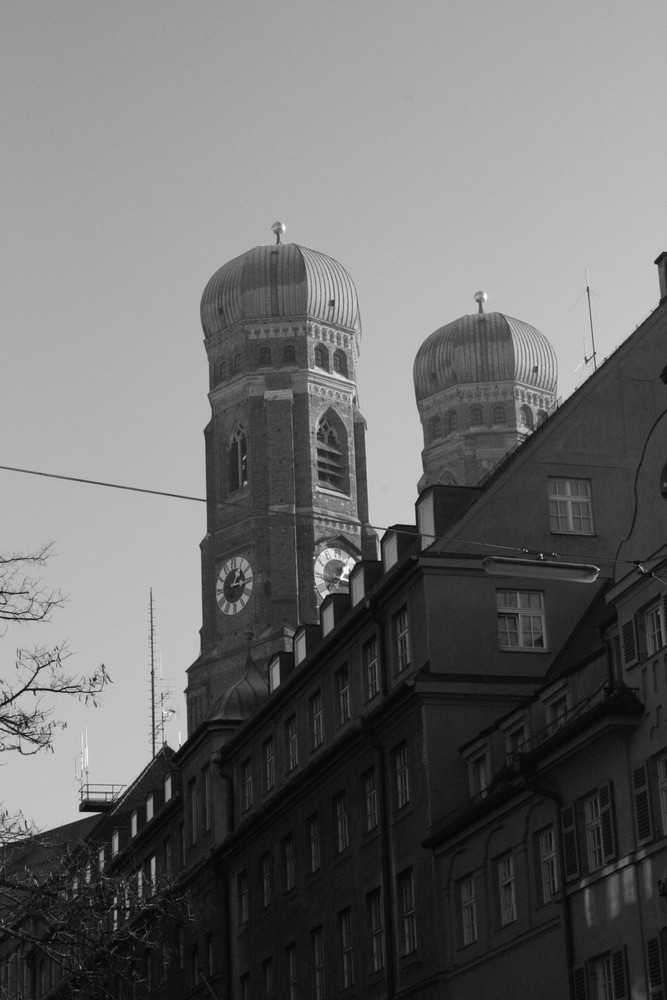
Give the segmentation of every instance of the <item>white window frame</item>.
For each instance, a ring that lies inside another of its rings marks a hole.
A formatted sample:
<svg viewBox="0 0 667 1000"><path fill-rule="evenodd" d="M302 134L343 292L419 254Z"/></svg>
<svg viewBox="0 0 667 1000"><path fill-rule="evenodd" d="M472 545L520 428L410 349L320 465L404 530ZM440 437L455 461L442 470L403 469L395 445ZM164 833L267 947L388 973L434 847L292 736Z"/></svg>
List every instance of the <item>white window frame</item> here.
<svg viewBox="0 0 667 1000"><path fill-rule="evenodd" d="M550 530L555 533L594 535L594 527L590 478L548 477L548 494Z"/></svg>
<svg viewBox="0 0 667 1000"><path fill-rule="evenodd" d="M310 870L311 874L319 870L321 866L321 854L319 824L319 820L317 815L313 815L307 820L308 830L309 856L310 862Z"/></svg>
<svg viewBox="0 0 667 1000"><path fill-rule="evenodd" d="M337 853L341 853L349 847L349 830L347 808L346 797L346 793L343 792L336 796L335 800L336 835Z"/></svg>
<svg viewBox="0 0 667 1000"><path fill-rule="evenodd" d="M510 853L498 859L497 864L501 926L506 926L516 921L517 917L516 892L516 886L513 855Z"/></svg>
<svg viewBox="0 0 667 1000"><path fill-rule="evenodd" d="M275 786L275 753L273 737L269 737L263 744L262 750L263 764L263 771L264 793L272 791Z"/></svg>
<svg viewBox="0 0 667 1000"><path fill-rule="evenodd" d="M395 750L396 784L396 796L397 810L405 807L410 802L410 783L408 753L407 745L403 744Z"/></svg>
<svg viewBox="0 0 667 1000"><path fill-rule="evenodd" d="M480 752L475 753L468 761L468 768L470 793L472 797L479 795L484 796L487 792L488 787L490 783L490 763L487 749L486 748Z"/></svg>
<svg viewBox="0 0 667 1000"><path fill-rule="evenodd" d="M411 868L399 874L399 882L402 924L402 951L405 956L417 950L417 935L414 880L413 868Z"/></svg>
<svg viewBox="0 0 667 1000"><path fill-rule="evenodd" d="M265 852L260 859L262 890L262 901L265 908L270 905L272 898L272 883L271 856L269 852Z"/></svg>
<svg viewBox="0 0 667 1000"><path fill-rule="evenodd" d="M544 595L542 591L496 590L498 638L500 648L513 651L526 650L546 651L547 645Z"/></svg>
<svg viewBox="0 0 667 1000"><path fill-rule="evenodd" d="M384 919L382 893L381 889L377 888L368 894L368 907L371 943L371 969L373 973L378 972L384 968L385 962Z"/></svg>
<svg viewBox="0 0 667 1000"><path fill-rule="evenodd" d="M283 840L284 860L285 891L289 891L295 888L296 882L296 870L295 847L293 835L289 835Z"/></svg>
<svg viewBox="0 0 667 1000"><path fill-rule="evenodd" d="M591 873L602 868L604 863L604 853L602 827L602 812L599 791L584 799L584 813L586 837L586 845L588 865L588 869Z"/></svg>
<svg viewBox="0 0 667 1000"><path fill-rule="evenodd" d="M323 742L323 722L322 699L321 691L317 690L309 699L311 730L311 749L314 750L320 747Z"/></svg>
<svg viewBox="0 0 667 1000"><path fill-rule="evenodd" d="M296 715L292 715L285 723L285 735L287 754L287 771L293 771L298 765L298 743L297 722Z"/></svg>
<svg viewBox="0 0 667 1000"><path fill-rule="evenodd" d="M341 955L342 989L347 989L354 984L353 941L352 934L352 928L351 909L349 907L339 913L339 924Z"/></svg>
<svg viewBox="0 0 667 1000"><path fill-rule="evenodd" d="M663 755L657 759L658 795L662 829L663 833L667 836L667 755Z"/></svg>
<svg viewBox="0 0 667 1000"><path fill-rule="evenodd" d="M411 658L410 649L410 639L409 620L407 607L403 607L394 617L395 641L396 663L396 674L400 673L409 667Z"/></svg>
<svg viewBox="0 0 667 1000"><path fill-rule="evenodd" d="M241 766L242 772L242 796L243 812L247 811L251 809L253 805L253 773L252 758L248 757L243 761Z"/></svg>
<svg viewBox="0 0 667 1000"><path fill-rule="evenodd" d="M351 716L350 684L349 669L346 663L335 672L338 706L338 724L342 725L349 721Z"/></svg>
<svg viewBox="0 0 667 1000"><path fill-rule="evenodd" d="M463 945L468 946L476 942L478 937L477 920L477 912L475 886L474 877L471 875L460 882L460 895L462 930Z"/></svg>
<svg viewBox="0 0 667 1000"><path fill-rule="evenodd" d="M379 663L377 638L373 637L364 645L363 650L366 680L367 700L372 700L379 692L380 687L379 682Z"/></svg>
<svg viewBox="0 0 667 1000"><path fill-rule="evenodd" d="M558 864L558 858L555 832L552 826L540 832L538 840L543 904L547 904L552 901L553 896L557 893L560 887Z"/></svg>
<svg viewBox="0 0 667 1000"><path fill-rule="evenodd" d="M376 773L374 767L365 773L364 778L364 786L366 813L366 832L368 833L377 828L379 820L378 813L378 801Z"/></svg>
<svg viewBox="0 0 667 1000"><path fill-rule="evenodd" d="M651 656L658 652L665 644L666 632L665 625L663 600L659 600L648 607L643 614L647 655Z"/></svg>
<svg viewBox="0 0 667 1000"><path fill-rule="evenodd" d="M320 925L314 929L311 934L313 953L315 996L314 1000L325 1000L325 975L324 952L323 927Z"/></svg>

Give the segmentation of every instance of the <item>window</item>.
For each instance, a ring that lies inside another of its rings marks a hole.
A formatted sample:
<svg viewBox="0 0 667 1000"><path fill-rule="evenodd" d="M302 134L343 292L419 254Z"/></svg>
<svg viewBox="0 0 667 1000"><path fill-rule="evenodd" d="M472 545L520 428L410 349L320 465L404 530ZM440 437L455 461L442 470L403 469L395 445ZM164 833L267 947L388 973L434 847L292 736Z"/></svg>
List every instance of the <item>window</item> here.
<svg viewBox="0 0 667 1000"><path fill-rule="evenodd" d="M272 900L272 883L271 860L271 856L269 852L265 852L260 859L260 877L262 889L262 902L264 907L269 906Z"/></svg>
<svg viewBox="0 0 667 1000"><path fill-rule="evenodd" d="M552 898L559 888L558 864L554 829L551 827L541 832L538 837L539 853L539 861L542 891L542 900L545 904L551 902Z"/></svg>
<svg viewBox="0 0 667 1000"><path fill-rule="evenodd" d="M492 418L493 424L502 424L506 423L506 413L504 405L494 405L492 412Z"/></svg>
<svg viewBox="0 0 667 1000"><path fill-rule="evenodd" d="M264 1000L273 1000L274 994L274 972L273 959L269 958L262 962L263 999Z"/></svg>
<svg viewBox="0 0 667 1000"><path fill-rule="evenodd" d="M516 893L513 856L508 854L497 861L500 913L500 922L503 927L517 920L516 901Z"/></svg>
<svg viewBox="0 0 667 1000"><path fill-rule="evenodd" d="M150 791L146 796L145 801L145 814L146 822L149 822L154 817L155 797L154 792Z"/></svg>
<svg viewBox="0 0 667 1000"><path fill-rule="evenodd" d="M309 849L309 854L310 872L313 873L320 869L321 861L319 823L317 815L313 815L307 821L307 834Z"/></svg>
<svg viewBox="0 0 667 1000"><path fill-rule="evenodd" d="M130 835L133 839L137 835L138 829L138 810L134 809L131 814L130 821Z"/></svg>
<svg viewBox="0 0 667 1000"><path fill-rule="evenodd" d="M234 369L236 373L242 370L243 364L243 355L239 353L235 355L234 362Z"/></svg>
<svg viewBox="0 0 667 1000"><path fill-rule="evenodd" d="M376 638L373 638L363 646L363 658L366 683L367 699L370 700L376 696L379 692L379 674L378 647Z"/></svg>
<svg viewBox="0 0 667 1000"><path fill-rule="evenodd" d="M436 416L431 419L429 427L429 438L432 440L442 437L443 433L443 428L442 419L440 416Z"/></svg>
<svg viewBox="0 0 667 1000"><path fill-rule="evenodd" d="M548 490L550 525L551 532L593 535L593 523L590 479L572 479L548 478Z"/></svg>
<svg viewBox="0 0 667 1000"><path fill-rule="evenodd" d="M667 755L657 759L658 781L658 793L663 834L667 834Z"/></svg>
<svg viewBox="0 0 667 1000"><path fill-rule="evenodd" d="M477 406L472 406L469 412L469 420L470 426L479 426L483 424L483 415L481 407Z"/></svg>
<svg viewBox="0 0 667 1000"><path fill-rule="evenodd" d="M292 716L285 722L285 739L287 763L287 771L293 771L298 765L298 748L297 733L296 716Z"/></svg>
<svg viewBox="0 0 667 1000"><path fill-rule="evenodd" d="M548 733L551 735L559 730L566 723L569 707L568 695L565 693L558 696L547 704L547 711Z"/></svg>
<svg viewBox="0 0 667 1000"><path fill-rule="evenodd" d="M317 464L318 486L338 492L344 493L348 490L346 451L343 427L337 430L329 417L325 416L320 420L317 431Z"/></svg>
<svg viewBox="0 0 667 1000"><path fill-rule="evenodd" d="M230 438L229 453L229 485L230 493L248 485L248 459L247 440L245 428L241 424L237 424Z"/></svg>
<svg viewBox="0 0 667 1000"><path fill-rule="evenodd" d="M342 988L346 989L354 984L353 964L352 928L351 921L351 909L347 908L338 914L339 931L341 954L341 974Z"/></svg>
<svg viewBox="0 0 667 1000"><path fill-rule="evenodd" d="M323 929L321 925L311 932L311 936L314 974L315 1000L325 1000L325 977L324 956Z"/></svg>
<svg viewBox="0 0 667 1000"><path fill-rule="evenodd" d="M251 1000L250 979L250 973L248 972L242 974L239 981L239 992L240 1000Z"/></svg>
<svg viewBox="0 0 667 1000"><path fill-rule="evenodd" d="M524 750L527 738L526 730L526 726L522 723L508 732L506 736L506 751L508 762L513 759Z"/></svg>
<svg viewBox="0 0 667 1000"><path fill-rule="evenodd" d="M297 947L294 942L286 947L286 953L288 977L288 1000L298 1000L298 980L297 957Z"/></svg>
<svg viewBox="0 0 667 1000"><path fill-rule="evenodd" d="M399 673L406 669L410 663L410 652L409 625L407 608L403 608L394 618L394 627L396 662L396 672Z"/></svg>
<svg viewBox="0 0 667 1000"><path fill-rule="evenodd" d="M224 380L227 376L227 365L226 361L221 361L218 367L218 380L220 381Z"/></svg>
<svg viewBox="0 0 667 1000"><path fill-rule="evenodd" d="M171 800L173 792L173 785L172 774L168 773L164 779L164 799L165 803Z"/></svg>
<svg viewBox="0 0 667 1000"><path fill-rule="evenodd" d="M337 349L333 356L333 371L346 377L347 377L347 359L343 351Z"/></svg>
<svg viewBox="0 0 667 1000"><path fill-rule="evenodd" d="M165 874L169 879L174 875L173 845L172 836L167 836L164 841L163 848L164 846L164 866Z"/></svg>
<svg viewBox="0 0 667 1000"><path fill-rule="evenodd" d="M155 890L157 882L157 858L155 853L153 853L148 857L147 868L147 873L148 889L149 893Z"/></svg>
<svg viewBox="0 0 667 1000"><path fill-rule="evenodd" d="M588 866L589 871L595 871L602 867L604 858L602 832L602 824L601 803L599 793L595 793L584 801L584 809Z"/></svg>
<svg viewBox="0 0 667 1000"><path fill-rule="evenodd" d="M563 865L566 878L571 879L579 876L579 858L584 860L586 870L592 872L598 870L616 857L615 829L614 825L612 787L610 783L599 787L589 795L562 810Z"/></svg>
<svg viewBox="0 0 667 1000"><path fill-rule="evenodd" d="M489 771L488 760L486 751L475 755L468 763L470 792L471 796L481 795L485 794L489 784Z"/></svg>
<svg viewBox="0 0 667 1000"><path fill-rule="evenodd" d="M585 966L573 969L574 983L574 995L577 1000L623 1000L629 996L628 989L626 963L624 949L600 955L589 962Z"/></svg>
<svg viewBox="0 0 667 1000"><path fill-rule="evenodd" d="M366 807L366 831L370 832L378 826L378 803L375 768L365 772L364 779L365 807Z"/></svg>
<svg viewBox="0 0 667 1000"><path fill-rule="evenodd" d="M534 422L533 414L531 408L524 404L520 409L519 414L520 425L528 429L532 429Z"/></svg>
<svg viewBox="0 0 667 1000"><path fill-rule="evenodd" d="M535 648L544 649L546 645L545 632L544 597L540 591L497 591L497 617L499 644L501 648Z"/></svg>
<svg viewBox="0 0 667 1000"><path fill-rule="evenodd" d="M242 806L244 811L251 809L253 804L253 782L252 759L248 758L241 765Z"/></svg>
<svg viewBox="0 0 667 1000"><path fill-rule="evenodd" d="M450 410L447 416L448 431L452 431L458 429L459 424L459 420L458 415L455 410Z"/></svg>
<svg viewBox="0 0 667 1000"><path fill-rule="evenodd" d="M237 908L238 920L240 924L247 922L249 918L249 884L248 873L244 870L237 875Z"/></svg>
<svg viewBox="0 0 667 1000"><path fill-rule="evenodd" d="M314 360L315 366L328 371L329 370L328 355L327 349L323 346L318 344L314 350Z"/></svg>
<svg viewBox="0 0 667 1000"><path fill-rule="evenodd" d="M311 750L314 750L321 746L323 741L323 728L322 699L321 692L319 690L309 698Z"/></svg>
<svg viewBox="0 0 667 1000"><path fill-rule="evenodd" d="M409 803L410 797L410 793L407 746L404 744L395 750L394 757L396 784L396 801L397 809L401 809Z"/></svg>
<svg viewBox="0 0 667 1000"><path fill-rule="evenodd" d="M477 914L476 903L475 884L473 876L471 875L461 881L459 889L460 893L461 918L462 924L462 935L463 945L467 946L473 943L477 940L478 933L477 928Z"/></svg>
<svg viewBox="0 0 667 1000"><path fill-rule="evenodd" d="M203 827L205 831L210 830L211 826L211 799L210 776L210 768L207 764L202 770L201 774L202 778L202 811Z"/></svg>
<svg viewBox="0 0 667 1000"><path fill-rule="evenodd" d="M295 363L296 359L296 354L294 345L285 345L283 349L283 363L290 364Z"/></svg>
<svg viewBox="0 0 667 1000"><path fill-rule="evenodd" d="M261 347L259 351L259 362L260 366L271 366L271 349L268 347Z"/></svg>
<svg viewBox="0 0 667 1000"><path fill-rule="evenodd" d="M189 814L190 824L190 843L195 844L197 840L198 830L198 800L196 780L192 779L188 785Z"/></svg>
<svg viewBox="0 0 667 1000"><path fill-rule="evenodd" d="M341 853L349 847L349 834L348 819L346 803L346 793L342 791L334 800L334 808L336 827L337 849L338 853Z"/></svg>
<svg viewBox="0 0 667 1000"><path fill-rule="evenodd" d="M662 600L653 605L644 612L644 625L646 640L646 645L647 655L650 656L654 654L664 646L667 633L665 626L664 610Z"/></svg>
<svg viewBox="0 0 667 1000"><path fill-rule="evenodd" d="M264 792L270 791L274 788L275 780L275 767L274 744L273 739L270 738L264 742L262 750L263 768L263 782Z"/></svg>
<svg viewBox="0 0 667 1000"><path fill-rule="evenodd" d="M385 960L384 921L382 894L379 888L370 893L367 898L367 905L371 945L371 972L377 972L384 968Z"/></svg>
<svg viewBox="0 0 667 1000"><path fill-rule="evenodd" d="M399 898L401 910L401 948L404 955L414 952L417 948L417 935L415 901L413 870L410 868L398 875Z"/></svg>
<svg viewBox="0 0 667 1000"><path fill-rule="evenodd" d="M350 720L350 698L349 673L347 665L345 665L337 670L335 675L338 704L338 724L341 725Z"/></svg>
<svg viewBox="0 0 667 1000"><path fill-rule="evenodd" d="M283 841L284 879L285 891L289 891L295 887L296 882L295 855L294 839L292 835L288 835Z"/></svg>

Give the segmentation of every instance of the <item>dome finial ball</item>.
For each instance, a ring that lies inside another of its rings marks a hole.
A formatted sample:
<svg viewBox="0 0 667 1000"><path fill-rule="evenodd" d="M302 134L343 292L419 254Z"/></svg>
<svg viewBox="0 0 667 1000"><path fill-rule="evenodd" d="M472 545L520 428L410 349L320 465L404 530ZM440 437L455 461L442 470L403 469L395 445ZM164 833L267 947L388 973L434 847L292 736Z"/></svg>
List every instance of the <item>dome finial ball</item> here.
<svg viewBox="0 0 667 1000"><path fill-rule="evenodd" d="M281 244L281 236L285 233L286 227L282 222L276 221L271 228L276 237L276 244Z"/></svg>
<svg viewBox="0 0 667 1000"><path fill-rule="evenodd" d="M478 304L478 309L479 313L483 313L484 309L483 308L484 304L487 300L487 295L484 291L480 290L474 294L474 299Z"/></svg>

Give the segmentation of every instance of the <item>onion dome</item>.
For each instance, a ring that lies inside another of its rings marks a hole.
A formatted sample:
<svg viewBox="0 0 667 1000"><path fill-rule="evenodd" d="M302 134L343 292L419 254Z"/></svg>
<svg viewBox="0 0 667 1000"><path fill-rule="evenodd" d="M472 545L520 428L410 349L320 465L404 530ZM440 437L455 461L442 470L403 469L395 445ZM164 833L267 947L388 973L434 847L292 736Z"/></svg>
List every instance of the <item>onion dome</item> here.
<svg viewBox="0 0 667 1000"><path fill-rule="evenodd" d="M483 313L483 304L487 295L479 291L475 297L479 304L479 311L462 317L440 328L430 335L420 347L415 359L413 373L417 402L456 385L509 382L518 382L542 391L555 393L557 381L557 362L554 350L544 335L531 325L498 312Z"/></svg>
<svg viewBox="0 0 667 1000"><path fill-rule="evenodd" d="M258 246L223 265L210 279L204 291L201 303L201 321L206 338L220 334L240 323L276 319L308 318L348 329L359 337L361 330L357 293L349 274L338 262L322 253L294 244L283 244L280 239L285 228L282 223L275 223L272 229L278 239L275 244Z"/></svg>

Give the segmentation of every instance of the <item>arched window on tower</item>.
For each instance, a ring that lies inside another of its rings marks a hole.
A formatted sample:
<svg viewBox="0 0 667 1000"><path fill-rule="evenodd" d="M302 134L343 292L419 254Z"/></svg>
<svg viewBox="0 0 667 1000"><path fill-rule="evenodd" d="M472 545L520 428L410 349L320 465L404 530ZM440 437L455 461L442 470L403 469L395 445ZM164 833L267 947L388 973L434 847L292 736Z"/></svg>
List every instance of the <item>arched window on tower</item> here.
<svg viewBox="0 0 667 1000"><path fill-rule="evenodd" d="M234 429L230 438L229 455L229 487L231 493L248 485L248 459L247 438L245 428L239 422Z"/></svg>
<svg viewBox="0 0 667 1000"><path fill-rule="evenodd" d="M539 409L537 413L537 426L541 425L547 418L547 414L545 410Z"/></svg>
<svg viewBox="0 0 667 1000"><path fill-rule="evenodd" d="M429 439L432 440L442 437L443 431L443 426L441 416L436 416L431 419L429 429Z"/></svg>
<svg viewBox="0 0 667 1000"><path fill-rule="evenodd" d="M260 366L271 366L271 348L266 346L260 347L259 354L259 362Z"/></svg>
<svg viewBox="0 0 667 1000"><path fill-rule="evenodd" d="M452 431L457 429L459 425L459 420L457 412L453 410L450 410L447 416L448 431Z"/></svg>
<svg viewBox="0 0 667 1000"><path fill-rule="evenodd" d="M315 366L323 369L327 371L329 370L329 357L328 350L323 345L319 344L314 348L314 358Z"/></svg>
<svg viewBox="0 0 667 1000"><path fill-rule="evenodd" d="M483 417L482 408L478 406L472 406L469 412L469 420L470 426L479 426L483 424Z"/></svg>
<svg viewBox="0 0 667 1000"><path fill-rule="evenodd" d="M349 483L347 465L347 443L344 428L329 412L323 416L318 425L317 432L317 467L318 485L323 488L347 494L349 490Z"/></svg>
<svg viewBox="0 0 667 1000"><path fill-rule="evenodd" d="M238 353L240 354L236 354L234 361L234 368L235 372L239 372L242 368L243 363L243 359L242 354Z"/></svg>
<svg viewBox="0 0 667 1000"><path fill-rule="evenodd" d="M348 372L347 367L347 359L345 353L341 350L335 350L333 357L333 371L347 377Z"/></svg>
<svg viewBox="0 0 667 1000"><path fill-rule="evenodd" d="M493 407L493 424L504 424L506 421L506 411L504 405L498 404Z"/></svg>
<svg viewBox="0 0 667 1000"><path fill-rule="evenodd" d="M291 364L295 363L296 359L296 354L294 345L285 345L283 349L283 362L287 364Z"/></svg>
<svg viewBox="0 0 667 1000"><path fill-rule="evenodd" d="M533 414L532 410L529 406L524 404L520 409L520 425L526 428L532 429L534 422Z"/></svg>

